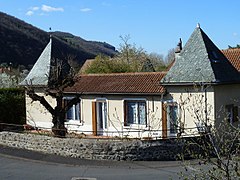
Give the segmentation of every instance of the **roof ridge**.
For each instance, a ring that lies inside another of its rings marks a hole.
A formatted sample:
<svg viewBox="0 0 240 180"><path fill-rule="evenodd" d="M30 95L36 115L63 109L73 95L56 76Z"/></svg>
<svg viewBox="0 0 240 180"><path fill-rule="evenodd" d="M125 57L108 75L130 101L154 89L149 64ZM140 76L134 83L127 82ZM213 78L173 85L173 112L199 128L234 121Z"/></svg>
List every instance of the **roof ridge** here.
<svg viewBox="0 0 240 180"><path fill-rule="evenodd" d="M100 74L102 73L92 74L78 74L78 76L117 76L132 75L144 75L159 74L165 74L168 72L166 71L163 71L159 72L135 72L119 73L104 73Z"/></svg>
<svg viewBox="0 0 240 180"><path fill-rule="evenodd" d="M221 50L222 52L225 51L223 52L230 51L240 51L240 48L231 48L229 49L223 49Z"/></svg>

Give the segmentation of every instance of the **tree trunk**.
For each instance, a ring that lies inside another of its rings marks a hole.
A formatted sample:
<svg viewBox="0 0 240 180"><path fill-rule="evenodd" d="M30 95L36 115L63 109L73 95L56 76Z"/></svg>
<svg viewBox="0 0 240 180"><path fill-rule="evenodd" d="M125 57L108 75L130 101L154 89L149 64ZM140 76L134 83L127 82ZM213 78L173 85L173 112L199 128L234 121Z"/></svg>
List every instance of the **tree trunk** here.
<svg viewBox="0 0 240 180"><path fill-rule="evenodd" d="M65 137L67 132L67 130L64 125L64 120L61 120L63 119L59 116L55 116L53 119L53 124L54 124L52 128L52 132L53 132L55 136L60 137Z"/></svg>
<svg viewBox="0 0 240 180"><path fill-rule="evenodd" d="M65 119L65 113L63 106L63 96L57 96L56 101L57 99L57 105L54 110L55 111L54 113L52 122L53 122L52 132L53 132L55 136L60 137L65 137L67 132L67 128L66 130L64 123Z"/></svg>

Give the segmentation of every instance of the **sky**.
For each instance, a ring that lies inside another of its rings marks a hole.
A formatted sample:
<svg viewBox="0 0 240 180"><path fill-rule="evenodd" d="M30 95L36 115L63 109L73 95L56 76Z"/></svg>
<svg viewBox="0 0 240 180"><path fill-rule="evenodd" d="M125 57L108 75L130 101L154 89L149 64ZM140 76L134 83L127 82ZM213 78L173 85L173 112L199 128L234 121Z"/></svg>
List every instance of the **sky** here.
<svg viewBox="0 0 240 180"><path fill-rule="evenodd" d="M146 0L0 0L0 11L16 17L45 31L49 31L50 26L53 31L59 31L68 32L87 40L106 42L114 46L118 49L122 41L120 36L129 36L130 38L128 42L135 45L138 48L142 48L148 53L156 53L166 56L170 49L175 48L181 37L184 45L196 27L198 23L204 31L217 46L220 49L225 49L229 46L235 46L240 43L240 15L239 11L240 5L240 0Z"/></svg>

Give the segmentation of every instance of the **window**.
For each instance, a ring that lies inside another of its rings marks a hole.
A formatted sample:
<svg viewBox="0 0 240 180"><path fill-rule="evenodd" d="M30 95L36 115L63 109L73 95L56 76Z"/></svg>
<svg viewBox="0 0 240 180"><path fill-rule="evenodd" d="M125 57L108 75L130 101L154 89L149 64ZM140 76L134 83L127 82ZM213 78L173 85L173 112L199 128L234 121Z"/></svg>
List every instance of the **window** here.
<svg viewBox="0 0 240 180"><path fill-rule="evenodd" d="M237 121L238 121L238 106L235 106L232 104L228 105L225 106L225 107L227 115L226 113L227 117L227 119L230 124L232 124Z"/></svg>
<svg viewBox="0 0 240 180"><path fill-rule="evenodd" d="M80 120L80 99L78 103L73 105L66 113L65 118L67 120ZM64 100L64 105L65 105L70 102L73 98L74 97L65 97Z"/></svg>
<svg viewBox="0 0 240 180"><path fill-rule="evenodd" d="M145 125L146 123L146 102L144 101L133 101L127 100L129 101L125 101L125 125L138 124Z"/></svg>
<svg viewBox="0 0 240 180"><path fill-rule="evenodd" d="M102 102L100 101L98 102L97 103L97 115L98 129L106 129L107 127L107 103L103 101Z"/></svg>
<svg viewBox="0 0 240 180"><path fill-rule="evenodd" d="M178 131L177 132L178 128L178 107L176 103L170 103L172 104L167 104L167 117L168 123L170 134L176 134Z"/></svg>

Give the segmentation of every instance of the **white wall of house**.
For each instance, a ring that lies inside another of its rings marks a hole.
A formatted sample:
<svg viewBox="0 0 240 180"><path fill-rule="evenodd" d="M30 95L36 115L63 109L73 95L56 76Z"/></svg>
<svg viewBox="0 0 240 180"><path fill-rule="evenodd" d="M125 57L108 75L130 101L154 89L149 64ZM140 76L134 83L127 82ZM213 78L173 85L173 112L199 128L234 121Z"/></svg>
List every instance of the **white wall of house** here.
<svg viewBox="0 0 240 180"><path fill-rule="evenodd" d="M176 102L178 106L178 118L179 127L181 123L184 128L184 132L180 135L187 136L193 136L197 134L198 134L197 125L202 125L200 124L206 122L206 117L207 119L207 123L208 125L212 124L213 125L214 124L215 114L215 109L214 105L215 101L214 96L214 92L213 87L207 87L206 92L206 94L204 89L201 89L201 87L191 86L171 86L167 87L167 91L169 94L165 97L166 103L169 102ZM207 114L206 115L205 110L207 110Z"/></svg>
<svg viewBox="0 0 240 180"><path fill-rule="evenodd" d="M136 96L110 95L102 96L82 95L80 99L80 119L74 120L68 120L64 123L69 132L74 132L78 133L91 134L93 133L92 114L92 102L105 102L106 108L106 117L107 119L102 128L99 129L98 135L110 136L117 137L128 137L135 138L160 137L162 134L162 101L161 96ZM26 101L27 123L28 124L41 129L48 129L50 130L53 125L52 122L52 117L50 113L37 101L33 101L26 94ZM146 112L147 124L138 124L124 125L124 101L128 100L135 101L141 100L146 102ZM56 101L51 96L47 96L42 93L36 93L39 95L44 96L49 103L54 107L56 106ZM75 97L70 95L69 97Z"/></svg>
<svg viewBox="0 0 240 180"><path fill-rule="evenodd" d="M208 125L214 125L216 119L224 119L226 116L225 110L225 105L233 104L235 106L240 107L240 85L219 85L213 87L211 86L207 87L206 91L200 87L188 86L168 86L167 89L168 94L162 99L161 95L157 96L144 96L140 95L136 96L122 95L82 95L80 99L80 119L76 120L68 120L65 124L69 132L73 131L77 133L92 134L93 129L92 110L92 102L101 102L106 109L106 122L102 122L102 128L99 128L98 135L110 136L139 138L152 137L162 137L162 103L169 104L176 103L178 107L178 117L179 127L184 127L184 131L181 135L186 136L190 136L198 134L197 125L204 123L207 116L207 121ZM26 95L26 102L27 124L38 127L42 129L51 129L52 125L52 115L38 102L34 102ZM146 112L147 124L139 124L135 123L126 125L124 122L124 101L130 101L128 100L137 101L141 100L146 102ZM51 96L44 96L53 107L56 105L56 101ZM168 137L177 136L177 132L175 135L169 133L170 126L168 121ZM42 93L37 93L40 95L45 95ZM207 114L204 112L207 109ZM207 103L207 108L205 106Z"/></svg>
<svg viewBox="0 0 240 180"><path fill-rule="evenodd" d="M47 129L51 130L52 125L53 127L52 121L52 117L51 115L45 107L38 101L32 101L32 100L27 94L26 97L26 123L34 127L37 127L41 129ZM56 106L56 100L50 96L47 96L43 93L37 93L38 95L43 96L44 96L47 101L54 107Z"/></svg>
<svg viewBox="0 0 240 180"><path fill-rule="evenodd" d="M230 84L228 85L219 85L214 87L215 93L215 102L216 110L215 108L216 119L218 124L220 123L227 118L228 114L227 111L226 106L230 106L238 108L237 109L236 115L238 120L233 123L234 125L239 126L240 124L239 117L240 113L240 85L238 84Z"/></svg>
<svg viewBox="0 0 240 180"><path fill-rule="evenodd" d="M130 96L112 95L100 96L83 95L81 98L81 121L76 121L66 122L66 127L67 125L68 130L72 130L78 132L82 132L86 134L92 134L93 129L92 126L92 102L105 102L106 108L106 122L104 122L103 127L99 129L99 135L113 136L122 137L136 137L140 138L147 137L156 137L161 136L161 96L147 96L149 97L141 96ZM141 100L146 101L146 108L147 112L146 114L147 120L147 124L141 125L143 124L133 124L125 126L124 123L124 100L130 100L135 101Z"/></svg>

